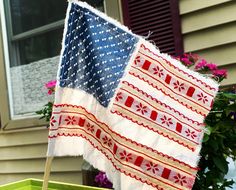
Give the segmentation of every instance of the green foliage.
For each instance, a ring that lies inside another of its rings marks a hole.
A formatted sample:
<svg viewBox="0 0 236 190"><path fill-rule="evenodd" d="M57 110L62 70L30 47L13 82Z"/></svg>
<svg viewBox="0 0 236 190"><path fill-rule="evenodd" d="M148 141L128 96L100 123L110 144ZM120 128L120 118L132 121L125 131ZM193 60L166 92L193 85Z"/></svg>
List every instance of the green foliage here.
<svg viewBox="0 0 236 190"><path fill-rule="evenodd" d="M37 114L41 115L40 119L46 118L44 119L49 122L52 114L52 110L53 104L52 102L48 102L48 103L44 105L44 106L41 110L37 111L36 110L36 114Z"/></svg>
<svg viewBox="0 0 236 190"><path fill-rule="evenodd" d="M219 92L215 99L214 103L213 108L205 120L207 132L205 134L203 141L201 152L201 158L199 164L200 171L198 172L197 177L193 190L206 190L210 189L217 190L225 190L226 188L231 186L234 182L230 180L225 179L225 175L227 174L228 170L228 165L227 158L230 157L234 160L236 159L236 94L223 92Z"/></svg>

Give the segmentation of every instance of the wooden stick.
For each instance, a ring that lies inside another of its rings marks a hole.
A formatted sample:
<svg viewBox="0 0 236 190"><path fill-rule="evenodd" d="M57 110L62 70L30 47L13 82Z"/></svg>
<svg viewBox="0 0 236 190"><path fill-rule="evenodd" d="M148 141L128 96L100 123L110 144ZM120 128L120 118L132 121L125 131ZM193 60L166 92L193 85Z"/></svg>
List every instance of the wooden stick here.
<svg viewBox="0 0 236 190"><path fill-rule="evenodd" d="M47 157L45 167L43 182L43 185L42 190L47 190L48 188L48 183L50 175L51 170L51 166L53 158L54 157Z"/></svg>

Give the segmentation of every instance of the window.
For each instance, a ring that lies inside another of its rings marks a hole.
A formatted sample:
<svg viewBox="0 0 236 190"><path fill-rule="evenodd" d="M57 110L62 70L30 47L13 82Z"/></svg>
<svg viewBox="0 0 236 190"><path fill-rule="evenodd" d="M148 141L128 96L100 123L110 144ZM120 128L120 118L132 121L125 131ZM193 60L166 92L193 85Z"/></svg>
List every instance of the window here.
<svg viewBox="0 0 236 190"><path fill-rule="evenodd" d="M13 119L26 118L33 115L35 111L40 109L47 101L46 95L46 91L43 86L47 81L55 79L57 70L63 32L64 21L67 5L67 0L43 0L39 1L35 0L6 0L4 3L6 23L6 27L8 39L9 64L5 65L8 77L8 86L11 117ZM101 10L104 10L103 0L87 0L87 2Z"/></svg>

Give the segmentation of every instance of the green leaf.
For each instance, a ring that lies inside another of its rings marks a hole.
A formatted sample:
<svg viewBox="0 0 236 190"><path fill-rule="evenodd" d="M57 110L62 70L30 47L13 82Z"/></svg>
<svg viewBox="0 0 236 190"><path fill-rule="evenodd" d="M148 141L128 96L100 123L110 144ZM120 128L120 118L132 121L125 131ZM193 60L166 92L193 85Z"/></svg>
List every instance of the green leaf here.
<svg viewBox="0 0 236 190"><path fill-rule="evenodd" d="M218 150L218 142L214 140L216 139L210 139L209 141L209 145L212 147L215 152Z"/></svg>
<svg viewBox="0 0 236 190"><path fill-rule="evenodd" d="M236 94L230 93L222 93L223 96L227 98L232 100L236 100Z"/></svg>
<svg viewBox="0 0 236 190"><path fill-rule="evenodd" d="M204 134L203 141L203 142L207 142L209 139L209 135L208 134Z"/></svg>
<svg viewBox="0 0 236 190"><path fill-rule="evenodd" d="M234 112L236 112L236 103L229 105L226 110L226 115L229 115L229 113Z"/></svg>
<svg viewBox="0 0 236 190"><path fill-rule="evenodd" d="M226 174L228 171L228 162L226 161L227 160L222 158L215 156L213 157L213 161L217 168L219 169Z"/></svg>

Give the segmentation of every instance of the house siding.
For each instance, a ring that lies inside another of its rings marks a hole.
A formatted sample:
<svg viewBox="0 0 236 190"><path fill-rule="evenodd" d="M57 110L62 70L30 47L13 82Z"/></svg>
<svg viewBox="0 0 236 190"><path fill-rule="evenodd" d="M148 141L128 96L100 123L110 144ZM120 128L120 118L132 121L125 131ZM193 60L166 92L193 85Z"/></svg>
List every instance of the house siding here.
<svg viewBox="0 0 236 190"><path fill-rule="evenodd" d="M37 178L42 179L43 177L45 161L46 161L47 141L48 130L44 127L38 128L37 127L30 129L25 129L1 132L0 137L0 184L5 184L14 181L21 180L27 178ZM82 159L81 157L58 157L53 160L51 173L50 180L66 182L80 184L82 183L82 175L81 171Z"/></svg>
<svg viewBox="0 0 236 190"><path fill-rule="evenodd" d="M201 0L197 1L193 0L179 0L180 9L182 30L184 44L184 48L185 52L191 52L196 53L203 57L208 61L213 62L217 64L222 68L228 69L228 79L223 82L222 85L226 85L235 84L236 82L235 76L236 72L236 55L235 57L236 49L236 1L232 0L215 0L207 1Z"/></svg>

